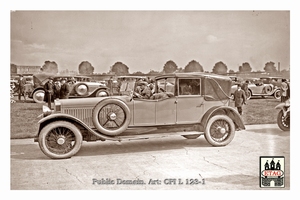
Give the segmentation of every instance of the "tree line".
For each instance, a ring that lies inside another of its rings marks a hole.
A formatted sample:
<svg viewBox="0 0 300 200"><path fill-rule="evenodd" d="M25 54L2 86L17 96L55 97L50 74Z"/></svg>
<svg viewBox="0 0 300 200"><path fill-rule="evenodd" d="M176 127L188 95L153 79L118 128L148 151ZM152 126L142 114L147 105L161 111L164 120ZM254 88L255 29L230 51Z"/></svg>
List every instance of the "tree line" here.
<svg viewBox="0 0 300 200"><path fill-rule="evenodd" d="M209 71L204 71L203 66L197 61L193 60L188 63L184 68L178 67L174 61L170 60L164 64L162 71L157 71L151 70L146 74L153 75L164 73L183 72L207 72ZM237 72L228 68L226 64L221 61L214 64L212 69L212 73L218 74L237 73L247 73L252 72L252 68L248 62L243 63L239 67ZM124 75L129 75L129 67L125 64L121 62L117 62L112 65L107 73L103 73L101 74ZM78 73L88 75L94 73L94 66L90 62L86 61L82 61L78 67ZM41 71L51 73L58 73L58 64L54 61L45 61L41 68ZM271 61L266 63L263 69L266 73L278 72L274 62ZM16 65L11 64L11 72L16 71ZM145 73L139 71L131 73L131 74L139 75L145 74ZM68 72L68 70L63 70L64 73ZM285 69L281 71L286 71Z"/></svg>

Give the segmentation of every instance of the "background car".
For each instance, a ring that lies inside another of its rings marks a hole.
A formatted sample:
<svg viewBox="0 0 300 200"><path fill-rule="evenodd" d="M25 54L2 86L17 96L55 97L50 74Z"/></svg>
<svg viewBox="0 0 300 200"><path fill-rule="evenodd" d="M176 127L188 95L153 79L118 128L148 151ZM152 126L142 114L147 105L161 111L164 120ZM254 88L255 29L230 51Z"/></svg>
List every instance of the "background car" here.
<svg viewBox="0 0 300 200"><path fill-rule="evenodd" d="M39 145L43 153L49 157L58 159L69 158L77 153L81 146L82 141L110 140L115 141L131 140L180 135L188 139L195 139L203 134L207 142L213 146L224 146L229 144L234 139L236 129L245 129L242 119L235 109L230 106L230 97L231 79L225 76L202 73L173 73L159 76L155 78L155 93L152 95L160 97L163 93L165 98L158 98L142 99L133 97L132 92L128 95L115 96L80 99L66 99L56 100L54 104L54 110L50 110L47 106L43 106L43 118L39 122L38 134L35 140ZM190 93L184 93L181 88L186 87L187 84L191 88Z"/></svg>
<svg viewBox="0 0 300 200"><path fill-rule="evenodd" d="M272 96L276 99L280 99L281 97L280 91L280 87L279 87L273 83L267 82L263 80L267 80L263 78L254 78L250 79L245 79L245 81L248 80L249 82L248 87L248 91L246 91L246 94L248 101L251 97L256 96L262 96L260 97ZM231 87L231 94L233 95L237 88L237 84L236 84ZM243 84L244 82L240 83Z"/></svg>
<svg viewBox="0 0 300 200"><path fill-rule="evenodd" d="M33 88L33 76L31 75L24 75L23 78L24 78L26 82L25 86L24 90L25 88L25 92L28 96L29 95ZM17 95L19 90L19 87L18 82L20 78L19 76L11 76L10 81L10 86L14 93L14 95Z"/></svg>
<svg viewBox="0 0 300 200"><path fill-rule="evenodd" d="M45 92L44 87L45 83L49 80L49 77L53 77L54 81L59 81L63 78L67 79L67 81L70 85L70 89L69 98L83 98L90 97L107 96L110 94L107 92L108 88L103 84L98 82L91 82L91 78L86 76L82 76L60 75L55 75L40 73L42 74L37 74L33 75L33 80L34 86L33 90L29 96L29 98L31 98L37 103L44 103Z"/></svg>

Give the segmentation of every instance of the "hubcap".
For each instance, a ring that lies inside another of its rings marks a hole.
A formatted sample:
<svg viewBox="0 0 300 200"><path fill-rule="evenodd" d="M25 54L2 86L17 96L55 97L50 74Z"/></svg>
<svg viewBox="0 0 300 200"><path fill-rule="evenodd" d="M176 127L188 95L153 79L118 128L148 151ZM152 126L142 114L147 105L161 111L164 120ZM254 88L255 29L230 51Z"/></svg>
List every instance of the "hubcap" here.
<svg viewBox="0 0 300 200"><path fill-rule="evenodd" d="M226 129L221 127L218 127L218 129L221 134L225 134L226 133Z"/></svg>
<svg viewBox="0 0 300 200"><path fill-rule="evenodd" d="M57 139L57 143L60 145L63 145L65 143L65 139L61 137Z"/></svg>
<svg viewBox="0 0 300 200"><path fill-rule="evenodd" d="M111 120L116 120L117 117L115 113L110 113L109 118Z"/></svg>

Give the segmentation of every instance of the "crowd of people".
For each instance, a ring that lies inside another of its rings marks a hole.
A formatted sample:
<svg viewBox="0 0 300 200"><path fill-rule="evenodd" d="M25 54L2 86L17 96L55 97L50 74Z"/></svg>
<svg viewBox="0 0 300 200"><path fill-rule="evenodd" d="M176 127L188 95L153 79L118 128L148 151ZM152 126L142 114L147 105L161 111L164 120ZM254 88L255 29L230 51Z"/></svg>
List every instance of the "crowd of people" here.
<svg viewBox="0 0 300 200"><path fill-rule="evenodd" d="M59 99L67 99L69 98L70 88L69 84L66 82L67 80L63 78L64 79L53 81L53 77L50 77L48 82L44 85L45 93L45 100L48 104L48 106L51 110L51 104L52 100Z"/></svg>
<svg viewBox="0 0 300 200"><path fill-rule="evenodd" d="M247 95L248 91L249 92L248 88L249 82L247 79L245 82L237 84L237 89L234 93L233 97L235 105L239 114L242 115L243 111L242 105L246 105ZM283 102L287 101L290 97L290 85L287 79L282 79L281 85L280 88L281 102Z"/></svg>

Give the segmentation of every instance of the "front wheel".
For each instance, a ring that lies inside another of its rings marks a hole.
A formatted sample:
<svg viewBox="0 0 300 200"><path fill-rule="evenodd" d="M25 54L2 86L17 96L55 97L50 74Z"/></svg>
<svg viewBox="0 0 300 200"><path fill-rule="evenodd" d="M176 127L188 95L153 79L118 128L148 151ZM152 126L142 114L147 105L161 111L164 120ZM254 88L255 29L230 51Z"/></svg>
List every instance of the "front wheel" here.
<svg viewBox="0 0 300 200"><path fill-rule="evenodd" d="M208 143L209 143L213 146L225 146L229 144L233 139L235 135L235 127L233 122L232 119L225 115L217 115L210 118L206 126L204 135Z"/></svg>
<svg viewBox="0 0 300 200"><path fill-rule="evenodd" d="M277 121L278 126L281 130L285 131L289 131L290 129L290 115L289 111L285 117L284 118L283 111L282 109L278 114Z"/></svg>
<svg viewBox="0 0 300 200"><path fill-rule="evenodd" d="M65 121L55 121L45 126L41 131L38 139L40 148L44 154L51 158L58 159L70 158L78 152L81 146L82 142L82 135L79 129L73 124L69 122Z"/></svg>

